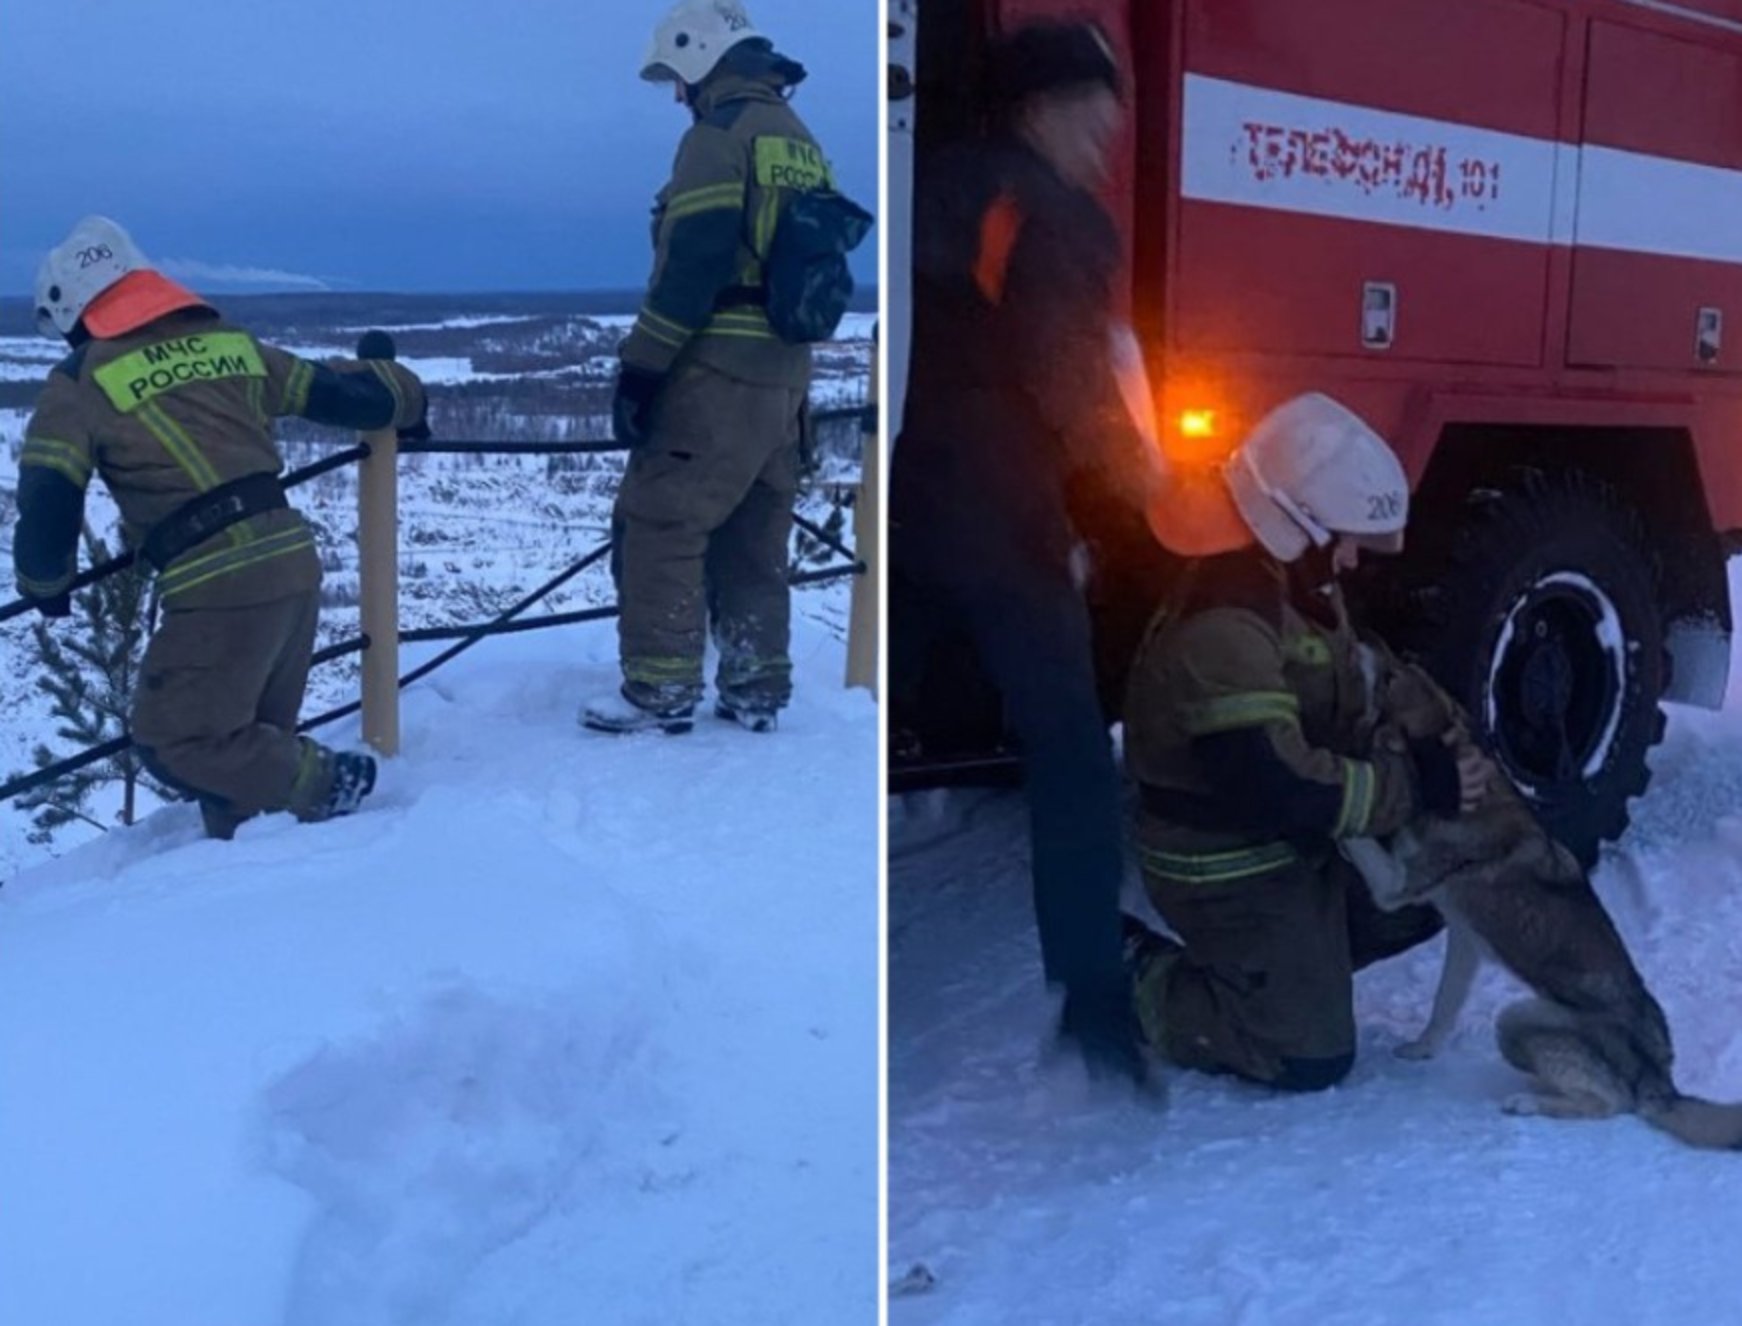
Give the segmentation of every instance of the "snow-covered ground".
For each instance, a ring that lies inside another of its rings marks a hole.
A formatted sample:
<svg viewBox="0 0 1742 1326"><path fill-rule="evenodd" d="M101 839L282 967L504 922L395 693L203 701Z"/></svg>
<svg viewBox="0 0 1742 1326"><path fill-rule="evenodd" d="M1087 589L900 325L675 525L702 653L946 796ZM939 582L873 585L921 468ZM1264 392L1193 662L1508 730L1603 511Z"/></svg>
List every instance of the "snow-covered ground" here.
<svg viewBox="0 0 1742 1326"><path fill-rule="evenodd" d="M1166 1110L1145 1107L1043 1053L1052 1015L1039 981L1028 898L1024 809L1008 792L921 793L891 804L889 1023L889 1271L897 1278L918 1262L937 1277L934 1288L891 1300L893 1326L1165 1323L1172 1326L1720 1326L1742 1319L1742 1156L1689 1150L1634 1118L1578 1123L1507 1117L1498 1105L1519 1083L1493 1046L1492 1015L1518 988L1491 968L1443 1057L1423 1065L1390 1054L1426 1020L1443 940L1359 977L1360 1062L1346 1083L1319 1096L1281 1097L1225 1081L1174 1073ZM1676 709L1630 832L1602 863L1595 881L1675 1030L1682 1089L1742 1100L1742 695L1733 666L1731 701L1722 714Z"/></svg>
<svg viewBox="0 0 1742 1326"><path fill-rule="evenodd" d="M872 1323L877 1317L877 709L863 693L843 691L840 641L805 621L795 642L799 697L776 736L757 736L706 718L690 737L599 738L574 725L580 700L616 683L614 632L604 625L492 640L405 694L405 745L362 815L320 826L256 821L229 845L200 840L192 808L179 805L11 879L0 893L0 1321L10 1326L554 1326L599 1323Z"/></svg>

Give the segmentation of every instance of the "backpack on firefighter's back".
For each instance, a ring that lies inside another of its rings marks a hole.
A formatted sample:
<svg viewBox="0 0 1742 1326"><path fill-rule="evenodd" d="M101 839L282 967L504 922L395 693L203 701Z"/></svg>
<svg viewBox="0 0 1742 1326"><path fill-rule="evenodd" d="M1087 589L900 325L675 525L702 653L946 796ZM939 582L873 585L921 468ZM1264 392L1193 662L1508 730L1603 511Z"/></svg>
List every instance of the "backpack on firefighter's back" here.
<svg viewBox="0 0 1742 1326"><path fill-rule="evenodd" d="M824 165L818 178L792 190L781 209L764 263L768 322L783 342L805 344L829 340L847 310L855 285L846 257L864 241L874 221L871 214L833 188L832 176Z"/></svg>

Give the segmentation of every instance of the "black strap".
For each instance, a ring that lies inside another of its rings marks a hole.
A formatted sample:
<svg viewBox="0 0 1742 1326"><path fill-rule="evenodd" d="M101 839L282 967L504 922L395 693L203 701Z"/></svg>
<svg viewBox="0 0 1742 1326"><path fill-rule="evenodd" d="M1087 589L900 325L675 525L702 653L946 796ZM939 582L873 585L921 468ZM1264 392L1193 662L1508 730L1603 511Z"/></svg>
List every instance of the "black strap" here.
<svg viewBox="0 0 1742 1326"><path fill-rule="evenodd" d="M719 130L731 130L753 102L747 97L738 97L717 106L706 116L698 116L698 122Z"/></svg>
<svg viewBox="0 0 1742 1326"><path fill-rule="evenodd" d="M287 508L288 504L284 491L276 475L266 472L257 472L229 482L203 493L184 504L153 527L144 540L141 550L147 561L160 572L178 557L218 533L248 518L268 511Z"/></svg>
<svg viewBox="0 0 1742 1326"><path fill-rule="evenodd" d="M90 345L88 341L76 348L61 361L56 366L52 372L60 372L75 382L79 381L82 370Z"/></svg>
<svg viewBox="0 0 1742 1326"><path fill-rule="evenodd" d="M720 310L736 307L766 307L768 297L766 288L762 286L732 285L721 290L715 301L715 309Z"/></svg>

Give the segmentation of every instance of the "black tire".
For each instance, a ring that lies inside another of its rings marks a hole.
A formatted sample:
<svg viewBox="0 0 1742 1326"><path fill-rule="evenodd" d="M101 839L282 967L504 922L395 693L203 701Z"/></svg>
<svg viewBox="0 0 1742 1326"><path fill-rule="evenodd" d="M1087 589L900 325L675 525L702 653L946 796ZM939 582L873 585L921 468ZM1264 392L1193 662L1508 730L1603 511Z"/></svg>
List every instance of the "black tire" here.
<svg viewBox="0 0 1742 1326"><path fill-rule="evenodd" d="M1594 865L1601 842L1620 837L1628 824L1628 802L1648 784L1647 753L1663 736L1664 717L1658 703L1666 681L1657 564L1639 516L1611 487L1579 471L1546 472L1522 471L1510 487L1473 494L1438 566L1415 568L1404 644L1466 708L1484 732L1491 750L1550 831L1587 865Z"/></svg>

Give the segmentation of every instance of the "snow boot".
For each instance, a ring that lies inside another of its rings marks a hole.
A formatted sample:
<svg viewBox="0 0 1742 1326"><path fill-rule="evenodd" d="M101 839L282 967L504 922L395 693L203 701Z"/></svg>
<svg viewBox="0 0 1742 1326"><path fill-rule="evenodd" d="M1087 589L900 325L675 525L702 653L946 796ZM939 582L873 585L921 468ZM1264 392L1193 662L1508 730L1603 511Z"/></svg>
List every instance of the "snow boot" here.
<svg viewBox="0 0 1742 1326"><path fill-rule="evenodd" d="M694 721L694 703L680 703L663 706L646 706L634 699L623 689L616 693L587 703L582 709L579 720L583 726L591 730L617 735L657 730L673 735L688 733L692 729Z"/></svg>
<svg viewBox="0 0 1742 1326"><path fill-rule="evenodd" d="M304 736L302 766L287 809L301 822L316 823L355 812L374 788L377 770L373 756L358 752L334 752ZM209 832L214 826L213 814L202 807Z"/></svg>
<svg viewBox="0 0 1742 1326"><path fill-rule="evenodd" d="M724 721L735 723L755 733L768 733L776 730L778 723L778 712L775 708L750 702L728 700L724 697L717 699L714 711L716 717Z"/></svg>
<svg viewBox="0 0 1742 1326"><path fill-rule="evenodd" d="M355 752L337 752L332 759L332 785L323 809L322 818L331 818L350 814L358 810L362 802L374 789L377 773L377 763L371 755Z"/></svg>

